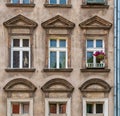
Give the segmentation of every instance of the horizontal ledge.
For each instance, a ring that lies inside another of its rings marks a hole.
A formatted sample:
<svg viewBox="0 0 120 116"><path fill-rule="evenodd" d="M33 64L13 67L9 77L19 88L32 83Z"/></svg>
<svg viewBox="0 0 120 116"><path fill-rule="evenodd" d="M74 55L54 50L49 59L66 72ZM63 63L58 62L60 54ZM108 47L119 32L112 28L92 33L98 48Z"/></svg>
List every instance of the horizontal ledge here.
<svg viewBox="0 0 120 116"><path fill-rule="evenodd" d="M109 5L81 5L82 8L109 8Z"/></svg>
<svg viewBox="0 0 120 116"><path fill-rule="evenodd" d="M5 71L8 72L35 72L36 69L34 68L21 68L23 69L17 68L6 68Z"/></svg>
<svg viewBox="0 0 120 116"><path fill-rule="evenodd" d="M9 7L35 7L35 4L31 3L32 4L17 4L7 3L6 6Z"/></svg>
<svg viewBox="0 0 120 116"><path fill-rule="evenodd" d="M43 71L46 72L72 72L73 70L73 68L69 68L59 69L54 69L44 68Z"/></svg>
<svg viewBox="0 0 120 116"><path fill-rule="evenodd" d="M50 8L71 8L73 6L70 4L44 4L45 7Z"/></svg>
<svg viewBox="0 0 120 116"><path fill-rule="evenodd" d="M102 68L104 69L92 68L90 69L80 69L82 73L83 72L105 72L106 73L110 72L110 69L106 69Z"/></svg>

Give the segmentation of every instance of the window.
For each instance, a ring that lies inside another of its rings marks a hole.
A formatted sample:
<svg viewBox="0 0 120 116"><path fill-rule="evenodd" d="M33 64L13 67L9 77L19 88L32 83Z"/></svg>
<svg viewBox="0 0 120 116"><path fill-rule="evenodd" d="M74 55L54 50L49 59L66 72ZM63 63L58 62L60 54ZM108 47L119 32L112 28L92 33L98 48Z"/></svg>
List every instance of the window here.
<svg viewBox="0 0 120 116"><path fill-rule="evenodd" d="M8 98L7 101L7 116L33 116L33 99L32 98L24 99L19 99L19 100L11 98Z"/></svg>
<svg viewBox="0 0 120 116"><path fill-rule="evenodd" d="M91 68L101 68L105 67L104 60L104 55L101 59L97 57L93 54L95 54L98 52L100 52L104 53L104 41L101 39L95 39L97 40L91 39L87 39L86 42L86 67Z"/></svg>
<svg viewBox="0 0 120 116"><path fill-rule="evenodd" d="M53 39L55 38L49 40L49 68L67 68L67 40L65 39Z"/></svg>
<svg viewBox="0 0 120 116"><path fill-rule="evenodd" d="M27 37L22 37L16 36L18 37L12 37L11 46L11 68L30 68L30 42L29 37L25 36Z"/></svg>
<svg viewBox="0 0 120 116"><path fill-rule="evenodd" d="M49 111L50 115L53 114L66 114L66 103L62 102L64 103L56 103L52 102L54 103L49 103Z"/></svg>
<svg viewBox="0 0 120 116"><path fill-rule="evenodd" d="M107 98L99 99L92 99L84 98L83 101L83 116L108 116L108 99Z"/></svg>
<svg viewBox="0 0 120 116"><path fill-rule="evenodd" d="M16 4L29 4L30 2L30 0L11 0L11 3Z"/></svg>
<svg viewBox="0 0 120 116"><path fill-rule="evenodd" d="M15 114L29 114L29 102L13 102L11 104L12 108L12 112L13 116Z"/></svg>
<svg viewBox="0 0 120 116"><path fill-rule="evenodd" d="M96 103L89 102L85 105L87 106L86 112L88 115L91 114L100 114L98 115L103 114L103 103L100 102Z"/></svg>
<svg viewBox="0 0 120 116"><path fill-rule="evenodd" d="M105 0L86 0L87 4L105 4Z"/></svg>
<svg viewBox="0 0 120 116"><path fill-rule="evenodd" d="M67 0L49 0L49 4L67 4Z"/></svg>
<svg viewBox="0 0 120 116"><path fill-rule="evenodd" d="M71 99L69 98L64 99L66 98L58 98L60 99L56 98L46 98L45 101L45 116L71 116L71 110L70 109L71 105L70 107L71 103Z"/></svg>

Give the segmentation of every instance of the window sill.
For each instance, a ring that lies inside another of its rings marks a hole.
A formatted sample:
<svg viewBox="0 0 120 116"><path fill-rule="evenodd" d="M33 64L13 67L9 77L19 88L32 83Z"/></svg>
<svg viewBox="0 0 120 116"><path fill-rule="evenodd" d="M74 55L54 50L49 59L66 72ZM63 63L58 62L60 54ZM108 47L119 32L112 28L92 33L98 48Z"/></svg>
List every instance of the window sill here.
<svg viewBox="0 0 120 116"><path fill-rule="evenodd" d="M87 69L88 68L84 69L80 69L82 73L83 72L99 72L103 73L101 72L105 73L109 73L110 71L110 69L100 68L102 69L98 68L100 69L96 68L91 68Z"/></svg>
<svg viewBox="0 0 120 116"><path fill-rule="evenodd" d="M34 68L21 68L23 69L17 68L6 68L5 71L8 72L35 72L36 69Z"/></svg>
<svg viewBox="0 0 120 116"><path fill-rule="evenodd" d="M69 68L61 69L54 69L44 68L43 71L46 72L72 72L73 70L73 68Z"/></svg>
<svg viewBox="0 0 120 116"><path fill-rule="evenodd" d="M32 4L19 4L7 3L6 6L9 7L35 7L35 4L31 3Z"/></svg>
<svg viewBox="0 0 120 116"><path fill-rule="evenodd" d="M82 8L107 8L108 10L109 6L110 5L81 5Z"/></svg>
<svg viewBox="0 0 120 116"><path fill-rule="evenodd" d="M70 4L44 4L45 7L50 8L71 8L73 6Z"/></svg>

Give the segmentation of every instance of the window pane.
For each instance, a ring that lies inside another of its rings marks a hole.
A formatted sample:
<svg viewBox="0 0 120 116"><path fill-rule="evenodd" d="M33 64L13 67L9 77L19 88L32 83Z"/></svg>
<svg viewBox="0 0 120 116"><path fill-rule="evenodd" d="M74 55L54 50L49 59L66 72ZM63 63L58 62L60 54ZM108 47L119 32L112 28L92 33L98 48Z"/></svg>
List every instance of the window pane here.
<svg viewBox="0 0 120 116"><path fill-rule="evenodd" d="M87 113L93 113L93 104L87 104Z"/></svg>
<svg viewBox="0 0 120 116"><path fill-rule="evenodd" d="M19 47L20 45L20 40L18 39L13 39L13 47Z"/></svg>
<svg viewBox="0 0 120 116"><path fill-rule="evenodd" d="M93 63L93 52L87 52L87 63Z"/></svg>
<svg viewBox="0 0 120 116"><path fill-rule="evenodd" d="M24 5L25 4L29 4L30 3L29 0L23 0Z"/></svg>
<svg viewBox="0 0 120 116"><path fill-rule="evenodd" d="M19 114L19 108L20 108L19 104L15 103L17 104L12 104L12 113L15 114Z"/></svg>
<svg viewBox="0 0 120 116"><path fill-rule="evenodd" d="M13 68L19 68L19 60L20 62L19 55L19 51L13 51Z"/></svg>
<svg viewBox="0 0 120 116"><path fill-rule="evenodd" d="M66 66L65 67L66 61L66 52L60 52L60 55L59 62L60 60L59 64L59 68L65 68Z"/></svg>
<svg viewBox="0 0 120 116"><path fill-rule="evenodd" d="M66 4L66 0L60 0L60 4Z"/></svg>
<svg viewBox="0 0 120 116"><path fill-rule="evenodd" d="M24 114L28 114L29 112L29 103L23 103L22 106L22 113Z"/></svg>
<svg viewBox="0 0 120 116"><path fill-rule="evenodd" d="M52 39L50 41L50 47L56 47L57 45L56 40Z"/></svg>
<svg viewBox="0 0 120 116"><path fill-rule="evenodd" d="M98 47L102 48L103 47L103 43L102 40L96 40L96 47Z"/></svg>
<svg viewBox="0 0 120 116"><path fill-rule="evenodd" d="M93 48L93 40L87 40L87 48Z"/></svg>
<svg viewBox="0 0 120 116"><path fill-rule="evenodd" d="M29 52L27 51L23 51L23 66L24 68L28 68L29 66Z"/></svg>
<svg viewBox="0 0 120 116"><path fill-rule="evenodd" d="M57 4L57 0L50 0L50 4Z"/></svg>
<svg viewBox="0 0 120 116"><path fill-rule="evenodd" d="M57 111L56 113L57 109L56 111L57 105L55 104L49 104L49 108L50 112L49 110L50 113L55 113L56 115Z"/></svg>
<svg viewBox="0 0 120 116"><path fill-rule="evenodd" d="M29 39L23 39L23 47L29 47Z"/></svg>
<svg viewBox="0 0 120 116"><path fill-rule="evenodd" d="M66 103L61 103L63 104L59 104L59 113L61 114L62 113L66 113Z"/></svg>
<svg viewBox="0 0 120 116"><path fill-rule="evenodd" d="M60 45L58 46L62 47L66 47L66 40L60 40Z"/></svg>
<svg viewBox="0 0 120 116"><path fill-rule="evenodd" d="M103 104L96 104L96 113L103 113Z"/></svg>
<svg viewBox="0 0 120 116"><path fill-rule="evenodd" d="M50 54L50 68L56 68L56 52L51 51Z"/></svg>
<svg viewBox="0 0 120 116"><path fill-rule="evenodd" d="M12 3L19 3L19 0L12 0Z"/></svg>

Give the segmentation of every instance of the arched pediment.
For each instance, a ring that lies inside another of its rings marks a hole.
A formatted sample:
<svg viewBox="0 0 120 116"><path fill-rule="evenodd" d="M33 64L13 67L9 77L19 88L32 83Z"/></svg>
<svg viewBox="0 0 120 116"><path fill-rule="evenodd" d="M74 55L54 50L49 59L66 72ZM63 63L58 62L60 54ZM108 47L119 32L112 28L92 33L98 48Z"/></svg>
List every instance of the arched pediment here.
<svg viewBox="0 0 120 116"><path fill-rule="evenodd" d="M27 80L22 78L20 78L12 80L5 85L4 90L7 92L33 92L37 89L36 88L31 82Z"/></svg>
<svg viewBox="0 0 120 116"><path fill-rule="evenodd" d="M73 87L69 82L63 79L60 79L56 78L58 79L53 79L49 81L45 84L43 86L41 89L44 91L42 92L72 92L74 88Z"/></svg>
<svg viewBox="0 0 120 116"><path fill-rule="evenodd" d="M37 25L37 23L20 14L16 16L3 23L6 27L11 27L11 28L15 27L28 28L35 28Z"/></svg>
<svg viewBox="0 0 120 116"><path fill-rule="evenodd" d="M42 23L42 27L45 28L74 28L75 24L68 20L59 15L56 16Z"/></svg>
<svg viewBox="0 0 120 116"><path fill-rule="evenodd" d="M86 20L79 24L80 27L85 29L89 28L87 29L110 29L112 25L112 24L104 19L101 18L97 16L93 16L92 18Z"/></svg>
<svg viewBox="0 0 120 116"><path fill-rule="evenodd" d="M79 88L81 91L82 92L109 92L111 88L109 84L106 82L100 79L98 79L94 78L96 79L91 79L83 83L81 87Z"/></svg>

